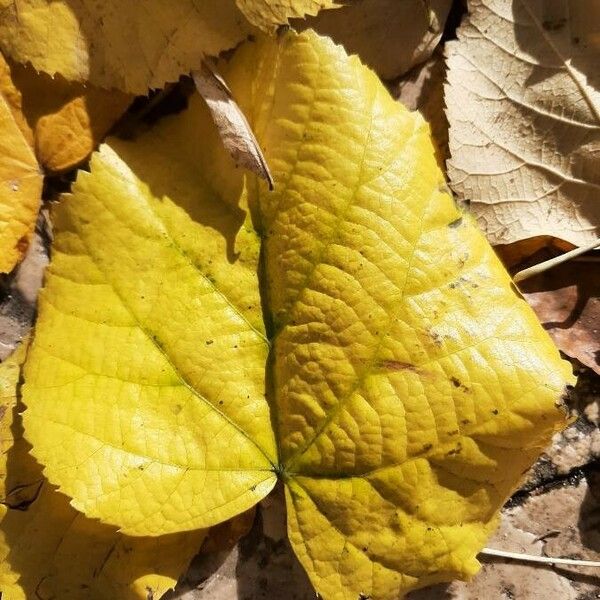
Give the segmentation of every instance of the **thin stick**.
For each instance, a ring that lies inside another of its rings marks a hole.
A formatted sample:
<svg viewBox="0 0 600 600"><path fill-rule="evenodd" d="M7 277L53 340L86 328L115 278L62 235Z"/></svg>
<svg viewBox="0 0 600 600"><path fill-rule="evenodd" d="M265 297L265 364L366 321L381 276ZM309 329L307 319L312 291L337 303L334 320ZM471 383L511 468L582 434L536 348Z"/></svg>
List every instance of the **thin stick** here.
<svg viewBox="0 0 600 600"><path fill-rule="evenodd" d="M579 566L584 567L600 567L600 561L581 560L575 559L549 557L536 555L532 555L506 551L490 548L485 548L479 553L484 555L536 563Z"/></svg>
<svg viewBox="0 0 600 600"><path fill-rule="evenodd" d="M531 267L522 270L516 273L513 277L514 282L519 282L536 275L585 253L594 249L600 246L600 238L587 245L572 250L561 255L540 263Z"/></svg>

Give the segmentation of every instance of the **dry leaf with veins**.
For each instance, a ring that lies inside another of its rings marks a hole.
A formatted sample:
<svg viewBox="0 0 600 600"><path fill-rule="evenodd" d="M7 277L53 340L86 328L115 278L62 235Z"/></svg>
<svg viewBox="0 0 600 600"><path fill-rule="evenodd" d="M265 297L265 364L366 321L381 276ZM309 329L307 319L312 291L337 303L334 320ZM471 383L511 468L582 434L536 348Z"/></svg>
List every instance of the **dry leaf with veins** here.
<svg viewBox="0 0 600 600"><path fill-rule="evenodd" d="M273 180L263 154L246 118L233 97L227 85L220 75L204 61L199 69L191 72L197 90L206 102L221 137L222 142L237 166L246 168L267 181L271 190L273 186Z"/></svg>
<svg viewBox="0 0 600 600"><path fill-rule="evenodd" d="M448 75L446 95L450 151L448 170L451 187L461 200L469 201L479 223L493 244L505 244L536 236L552 236L579 246L591 242L600 232L600 44L589 28L584 30L587 2L558 3L539 0L469 0L469 13L457 31L458 40L446 44Z"/></svg>

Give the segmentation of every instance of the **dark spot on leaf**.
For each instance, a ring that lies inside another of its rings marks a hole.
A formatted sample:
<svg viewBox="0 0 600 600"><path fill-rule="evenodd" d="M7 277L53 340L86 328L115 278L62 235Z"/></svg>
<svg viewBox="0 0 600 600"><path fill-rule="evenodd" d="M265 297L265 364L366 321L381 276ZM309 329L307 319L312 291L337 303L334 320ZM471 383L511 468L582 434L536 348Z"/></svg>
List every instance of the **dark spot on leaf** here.
<svg viewBox="0 0 600 600"><path fill-rule="evenodd" d="M463 216L459 217L450 223L449 222L448 227L453 228L457 228L462 225L463 221Z"/></svg>
<svg viewBox="0 0 600 600"><path fill-rule="evenodd" d="M29 240L27 236L22 236L18 241L15 247L21 253L25 253L27 250L29 246Z"/></svg>
<svg viewBox="0 0 600 600"><path fill-rule="evenodd" d="M461 382L456 378L455 377L451 377L451 381L454 386L456 387L460 387L461 386Z"/></svg>
<svg viewBox="0 0 600 600"><path fill-rule="evenodd" d="M428 443L424 445L422 451L425 452L426 452L432 449L433 445L430 443Z"/></svg>
<svg viewBox="0 0 600 600"><path fill-rule="evenodd" d="M409 370L407 371L417 372L417 368L412 364L400 361L392 360L383 360L379 362L379 366L387 370L394 371Z"/></svg>
<svg viewBox="0 0 600 600"><path fill-rule="evenodd" d="M498 415L499 413L498 409L494 409L491 412L493 413L491 414Z"/></svg>
<svg viewBox="0 0 600 600"><path fill-rule="evenodd" d="M214 342L214 340L210 339L212 340L206 340L205 344L208 346L213 344Z"/></svg>

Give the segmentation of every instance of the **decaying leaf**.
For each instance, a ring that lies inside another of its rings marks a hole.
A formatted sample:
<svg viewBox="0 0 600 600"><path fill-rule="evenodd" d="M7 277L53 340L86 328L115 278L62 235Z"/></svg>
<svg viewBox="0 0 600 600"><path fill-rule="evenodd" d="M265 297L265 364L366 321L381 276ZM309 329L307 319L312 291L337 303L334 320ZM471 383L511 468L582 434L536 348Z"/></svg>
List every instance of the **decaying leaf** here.
<svg viewBox="0 0 600 600"><path fill-rule="evenodd" d="M0 87L0 273L10 272L27 250L32 233L41 200L42 184L42 175L28 138L21 130L24 123L16 118L10 107L11 96L5 97L4 90ZM0 72L0 81L4 80Z"/></svg>
<svg viewBox="0 0 600 600"><path fill-rule="evenodd" d="M120 89L130 93L145 94L149 88L159 88L196 68L206 55L212 56L233 47L256 30L252 22L266 29L272 29L289 18L316 13L319 9L335 6L334 0L226 0L148 0L141 2L70 0L0 0L0 50L18 62L31 64L38 70L52 75L59 73L68 80L87 81L99 87Z"/></svg>
<svg viewBox="0 0 600 600"><path fill-rule="evenodd" d="M556 344L565 354L577 359L583 364L600 374L600 266L595 258L583 258L559 266L525 281L519 285L525 297Z"/></svg>
<svg viewBox="0 0 600 600"><path fill-rule="evenodd" d="M410 110L419 110L430 126L437 159L441 169L445 171L445 163L448 156L448 124L445 112L443 84L445 79L445 63L441 52L437 52L424 63L414 68L403 78L393 85L392 90L393 96L403 103Z"/></svg>
<svg viewBox="0 0 600 600"><path fill-rule="evenodd" d="M235 168L222 147L205 105L195 96L186 112L164 120L134 142L111 141L99 150L54 214L56 237L34 341L25 370L26 433L47 474L85 512L141 536L211 526L250 507L271 490L278 476L285 483L291 544L324 600L356 599L394 600L412 588L476 572L476 555L494 527L499 508L555 430L566 424L559 400L571 373L482 235L456 207L434 158L428 127L422 118L391 98L374 73L330 41L308 31L244 45L222 72L262 146L274 176L275 188Z"/></svg>
<svg viewBox="0 0 600 600"><path fill-rule="evenodd" d="M250 127L246 118L234 99L227 85L219 74L214 71L205 61L199 70L193 71L192 75L197 89L207 104L225 147L235 162L236 166L246 168L268 182L270 187L273 188L273 180L259 145Z"/></svg>
<svg viewBox="0 0 600 600"><path fill-rule="evenodd" d="M40 467L28 453L29 446L22 438L22 429L16 390L25 349L23 344L12 357L0 365L0 442L2 449L0 468L0 586L4 597L10 600L28 600L32 598L59 598L63 600L79 600L83 597L90 600L146 600L151 597L157 600L174 585L202 543L204 532L200 531L150 538L131 538L120 534L112 527L90 520L70 507L68 499L54 489L44 478Z"/></svg>
<svg viewBox="0 0 600 600"><path fill-rule="evenodd" d="M446 89L447 114L450 124L450 159L447 167L451 184L458 197L468 201L492 244L504 244L535 236L552 236L579 246L590 242L600 234L600 69L600 43L590 30L585 31L587 5L592 2L550 2L519 0L469 0L469 15L458 30L458 41L447 43L448 83Z"/></svg>
<svg viewBox="0 0 600 600"><path fill-rule="evenodd" d="M34 148L39 162L47 172L55 173L68 170L85 160L131 103L132 97L117 91L108 91L75 83L70 83L59 76L52 78L45 74L38 74L31 67L13 63L9 65L0 54L0 90L4 95L24 136Z"/></svg>
<svg viewBox="0 0 600 600"><path fill-rule="evenodd" d="M337 43L342 44L348 52L357 54L384 79L393 79L407 72L414 66L423 62L432 54L440 40L452 2L451 0L354 0L346 6L334 11L323 11L313 18L293 22L293 26L298 29L312 28L319 33L330 37Z"/></svg>

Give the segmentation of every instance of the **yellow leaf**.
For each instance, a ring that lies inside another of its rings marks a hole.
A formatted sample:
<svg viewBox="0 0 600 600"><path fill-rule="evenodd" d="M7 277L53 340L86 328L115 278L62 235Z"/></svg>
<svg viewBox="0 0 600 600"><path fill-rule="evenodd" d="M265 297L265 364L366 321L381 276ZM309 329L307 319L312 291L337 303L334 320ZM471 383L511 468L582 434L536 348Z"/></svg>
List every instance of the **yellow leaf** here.
<svg viewBox="0 0 600 600"><path fill-rule="evenodd" d="M292 17L299 17L335 5L335 0L236 0L148 0L144 2L65 0L0 0L0 50L18 62L30 62L36 69L53 75L60 72L67 80L88 81L100 87L121 89L131 93L145 94L149 88L163 87L166 82L176 81L180 76L200 67L204 55L214 55L237 44L255 31L250 21L270 31Z"/></svg>
<svg viewBox="0 0 600 600"><path fill-rule="evenodd" d="M118 91L108 91L93 87L68 82L59 76L52 78L45 74L38 74L31 67L13 63L9 66L5 63L4 67L12 81L5 77L0 80L0 89L4 90L12 88L15 92L8 101L14 113L19 113L33 131L34 145L39 162L47 171L55 173L68 170L85 160L131 103L134 98Z"/></svg>
<svg viewBox="0 0 600 600"><path fill-rule="evenodd" d="M449 42L446 48L448 70L445 99L450 127L448 172L450 183L459 198L468 202L492 244L507 244L534 237L550 236L582 247L600 236L600 121L600 44L596 26L600 18L600 6L594 2L530 2L526 0L469 0L469 13L457 31L458 40Z"/></svg>
<svg viewBox="0 0 600 600"><path fill-rule="evenodd" d="M3 84L0 88L0 273L10 272L25 252L29 244L41 200L42 184L42 176L35 157L30 146L31 134L28 134L24 122L13 114L10 103L14 96L13 88L6 97ZM0 63L0 85L7 80Z"/></svg>
<svg viewBox="0 0 600 600"><path fill-rule="evenodd" d="M260 242L234 200L218 195L226 189L213 182L201 165L211 163L217 141L208 149L201 128L211 126L204 113L193 112L153 129L144 144L113 143L92 157L92 175L80 172L72 197L66 199L54 215L56 230L52 263L47 273L47 284L40 297L40 315L27 372L27 404L36 407L27 412L28 439L37 444L37 456L45 464L48 477L74 498L74 506L87 514L119 525L123 530L140 536L212 526L249 508L269 492L276 480L271 468L277 457L265 396L264 366L268 349L261 318L256 268ZM63 439L60 449L50 439ZM184 153L180 144L184 135L187 141ZM198 132L193 141L187 133Z"/></svg>
<svg viewBox="0 0 600 600"><path fill-rule="evenodd" d="M235 45L250 33L251 28L235 4L235 0L220 0L213 2L202 0L149 0L142 3L107 0L92 3L86 0L0 0L0 50L20 62L30 61L36 69L52 74L59 73L69 80L88 81L101 87L122 89L128 92L145 94L149 87L162 87L167 81L176 81L181 74L198 67L204 54L214 54Z"/></svg>
<svg viewBox="0 0 600 600"><path fill-rule="evenodd" d="M326 9L337 8L341 5L343 0L236 0L237 5L249 21L263 30L272 32L276 29L278 25L287 24L289 19L300 18L316 15L321 10Z"/></svg>
<svg viewBox="0 0 600 600"><path fill-rule="evenodd" d="M113 142L103 147L56 214L56 244L26 372L26 431L47 473L87 513L141 534L203 526L231 516L265 496L278 475L286 484L291 544L324 600L396 599L412 588L476 572L476 555L492 530L500 507L553 433L567 422L559 401L571 373L479 231L455 206L436 162L424 119L393 101L375 75L328 40L309 32L246 45L222 72L257 136L274 177L275 189L233 168L199 99L194 99L187 112L169 119L133 143ZM194 487L206 462L218 469L220 508L216 507L214 480ZM275 449L265 395L271 407Z"/></svg>
<svg viewBox="0 0 600 600"><path fill-rule="evenodd" d="M147 600L150 596L157 600L169 589L173 587L204 539L205 533L201 531L151 538L131 538L120 534L112 527L90 520L70 507L67 498L54 490L44 478L39 466L28 453L28 445L22 438L21 418L17 411L22 409L16 391L22 362L25 356L26 344L22 344L12 357L0 365L0 441L2 449L0 469L0 589L7 600L24 600L32 598L59 598L63 600L79 600L83 597L90 600Z"/></svg>

